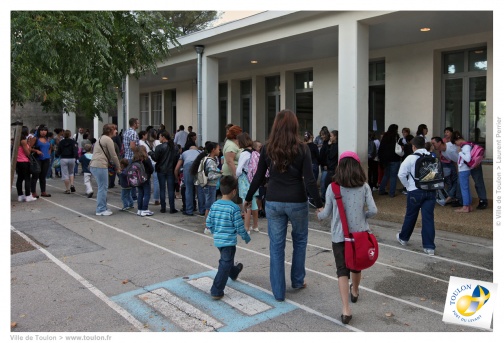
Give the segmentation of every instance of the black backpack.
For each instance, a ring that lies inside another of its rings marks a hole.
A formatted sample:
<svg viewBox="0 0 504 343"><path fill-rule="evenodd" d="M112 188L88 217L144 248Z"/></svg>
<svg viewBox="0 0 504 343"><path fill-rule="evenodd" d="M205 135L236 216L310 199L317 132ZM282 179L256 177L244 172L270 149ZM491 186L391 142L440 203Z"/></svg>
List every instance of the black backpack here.
<svg viewBox="0 0 504 343"><path fill-rule="evenodd" d="M415 181L415 185L417 189L426 190L430 190L434 191L440 189L444 189L444 178L442 166L440 160L436 157L434 157L430 154L425 154L415 153L413 154L419 156L415 163L415 176L411 175Z"/></svg>

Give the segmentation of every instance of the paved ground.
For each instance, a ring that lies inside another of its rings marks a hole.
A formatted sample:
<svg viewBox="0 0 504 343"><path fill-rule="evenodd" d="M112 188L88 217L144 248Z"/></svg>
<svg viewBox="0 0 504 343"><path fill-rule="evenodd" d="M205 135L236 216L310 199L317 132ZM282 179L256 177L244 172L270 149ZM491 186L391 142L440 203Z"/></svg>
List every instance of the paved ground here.
<svg viewBox="0 0 504 343"><path fill-rule="evenodd" d="M398 218L404 213L404 196L398 195L395 199L376 196L380 217L371 223L380 244L380 256L378 262L364 273L358 303L352 304L353 318L349 326L340 322L341 307L330 242L329 221L318 222L311 211L307 263L306 290L293 290L288 282L291 251L288 241L286 252L287 301L278 304L272 297L269 284L269 250L265 219L260 220L261 233L253 233L250 244L239 241L236 259L246 265L237 282L229 281L224 299L216 302L209 297L208 290L218 265L218 252L209 236L203 234L204 218L162 213L152 205L155 216L142 218L130 213L121 212L120 190L114 189L109 192L109 204L114 213L111 217L95 217L95 200L84 197L82 177L76 179L77 194L65 195L62 180L50 180L48 190L54 196L29 203L17 203L15 191L11 193L11 230L36 248L11 255L11 334L48 333L58 339L63 339L71 333L97 333L103 341L109 333L114 340L127 333L142 331L157 332L154 339L167 340L162 332L205 331L259 332L404 332L485 332L479 329L443 323L442 318L449 277L455 276L490 282L494 279L493 265L492 214L490 209L465 215L460 225L471 229L470 219L475 219L472 236L460 233L456 228L462 215L454 216L451 208L436 207L436 256L430 258L422 252L420 230L416 231L407 247L398 244L394 237L400 226Z"/></svg>

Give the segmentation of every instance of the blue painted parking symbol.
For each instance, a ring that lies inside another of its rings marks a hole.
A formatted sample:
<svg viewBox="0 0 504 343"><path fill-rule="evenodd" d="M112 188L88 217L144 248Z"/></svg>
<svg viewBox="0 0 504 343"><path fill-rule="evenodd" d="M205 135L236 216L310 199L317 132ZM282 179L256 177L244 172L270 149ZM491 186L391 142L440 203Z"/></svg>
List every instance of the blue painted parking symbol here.
<svg viewBox="0 0 504 343"><path fill-rule="evenodd" d="M238 281L229 281L225 290L225 296L220 300L212 299L209 292L216 271L209 271L184 278L179 278L155 284L115 296L110 298L120 305L152 331L166 331L170 332L185 331L197 332L202 331L238 332L298 308L294 305L286 302L276 302L272 295Z"/></svg>

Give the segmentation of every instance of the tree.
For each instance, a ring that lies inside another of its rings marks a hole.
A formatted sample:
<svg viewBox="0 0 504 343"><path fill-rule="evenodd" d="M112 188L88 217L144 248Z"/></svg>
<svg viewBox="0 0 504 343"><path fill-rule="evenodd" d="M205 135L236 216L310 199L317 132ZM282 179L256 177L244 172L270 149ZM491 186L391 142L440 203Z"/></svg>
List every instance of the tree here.
<svg viewBox="0 0 504 343"><path fill-rule="evenodd" d="M178 31L177 36L181 36L203 30L209 27L215 20L219 19L220 15L217 11L162 11L161 14L172 24L174 28Z"/></svg>
<svg viewBox="0 0 504 343"><path fill-rule="evenodd" d="M40 101L45 111L61 112L65 111L92 116L105 112L116 105L117 94L121 89L123 77L131 73L137 78L149 71L156 73L156 63L165 60L169 54L169 47L179 45L176 39L177 33L171 24L158 12L98 11L12 11L11 16L11 101L13 106L20 105L28 101Z"/></svg>

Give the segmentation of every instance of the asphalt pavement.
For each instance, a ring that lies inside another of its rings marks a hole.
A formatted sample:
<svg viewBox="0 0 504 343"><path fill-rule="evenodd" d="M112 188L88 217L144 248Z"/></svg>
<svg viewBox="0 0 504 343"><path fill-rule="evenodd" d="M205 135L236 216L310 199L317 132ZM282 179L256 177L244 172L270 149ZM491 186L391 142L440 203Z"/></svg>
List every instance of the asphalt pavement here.
<svg viewBox="0 0 504 343"><path fill-rule="evenodd" d="M287 292L285 302L276 302L271 293L269 282L269 244L266 219L259 219L260 232L251 232L252 241L247 245L239 238L235 260L245 265L237 281L229 280L223 300L216 301L210 297L209 289L218 265L219 254L210 236L203 234L204 217L159 212L159 206L148 205L155 214L151 217L138 217L135 210L121 212L120 188L114 188L108 191L108 204L114 215L105 217L95 215L96 199L85 197L82 176L76 176L77 193L63 194L64 186L60 179L48 180L48 191L53 196L28 203L18 203L15 188L11 193L11 229L37 249L12 255L10 260L11 308L11 341L15 335L46 333L55 340L64 339L70 334L95 336L94 340L120 340L128 333L150 332L148 341L166 339L167 332L273 332L348 333L352 332L427 333L488 332L482 329L445 323L442 319L450 275L493 283L493 239L444 230L436 230L436 256L428 256L422 251L420 229L415 231L408 246L400 246L395 237L401 223L379 219L370 221L380 247L378 263L363 273L358 303L351 304L353 318L348 326L340 323L341 305L330 238L330 220L320 222L315 218L314 209L310 209L309 236L306 263L306 289L295 290L290 287L289 276L292 249L289 232L286 250L286 270ZM181 200L176 200L177 209L181 209Z"/></svg>

